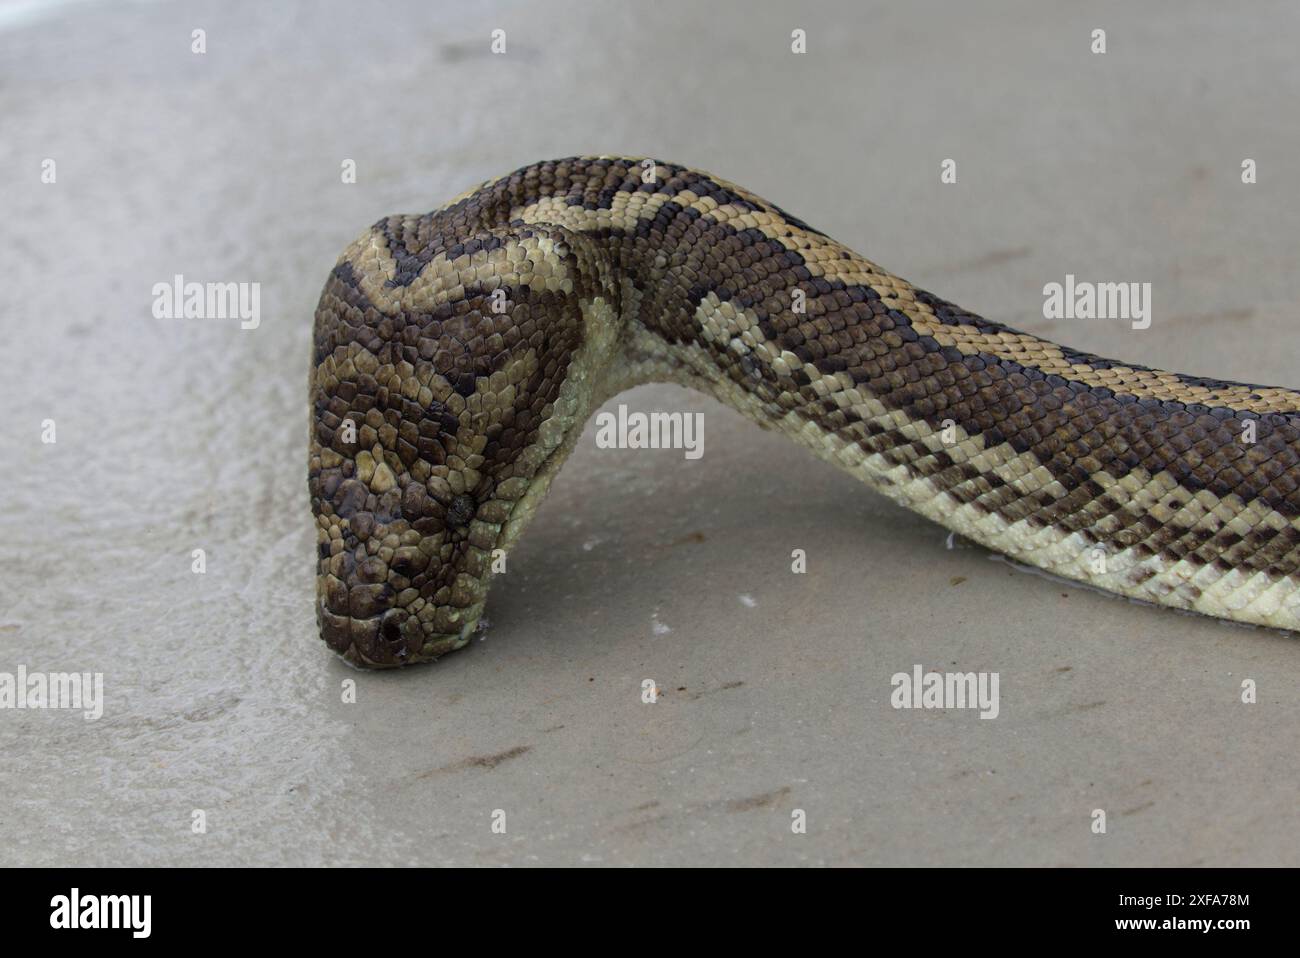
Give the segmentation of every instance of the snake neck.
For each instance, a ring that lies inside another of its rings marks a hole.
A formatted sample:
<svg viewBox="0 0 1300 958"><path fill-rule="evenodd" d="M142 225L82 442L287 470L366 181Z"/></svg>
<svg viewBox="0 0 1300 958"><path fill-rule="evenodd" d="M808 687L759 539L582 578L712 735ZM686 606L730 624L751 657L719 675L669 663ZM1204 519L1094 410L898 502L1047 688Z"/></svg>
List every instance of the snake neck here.
<svg viewBox="0 0 1300 958"><path fill-rule="evenodd" d="M618 388L646 381L672 381L707 393L763 427L776 430L889 498L994 551L1071 580L1141 600L1242 621L1291 629L1300 626L1300 399L1295 391L1171 373L1085 354L982 318L908 283L759 198L720 181L713 193L693 182L657 208L629 200L612 232L602 221L592 234L603 241L625 286L624 345L612 383Z"/></svg>

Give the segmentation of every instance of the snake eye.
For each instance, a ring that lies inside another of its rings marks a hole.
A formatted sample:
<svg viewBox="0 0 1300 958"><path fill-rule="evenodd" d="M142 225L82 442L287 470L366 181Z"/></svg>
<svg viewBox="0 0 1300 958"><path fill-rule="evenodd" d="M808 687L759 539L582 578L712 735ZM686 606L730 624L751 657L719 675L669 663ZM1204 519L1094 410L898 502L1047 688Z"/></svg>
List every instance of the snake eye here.
<svg viewBox="0 0 1300 958"><path fill-rule="evenodd" d="M414 567L409 559L404 557L395 560L391 566L392 570L400 576L409 579Z"/></svg>

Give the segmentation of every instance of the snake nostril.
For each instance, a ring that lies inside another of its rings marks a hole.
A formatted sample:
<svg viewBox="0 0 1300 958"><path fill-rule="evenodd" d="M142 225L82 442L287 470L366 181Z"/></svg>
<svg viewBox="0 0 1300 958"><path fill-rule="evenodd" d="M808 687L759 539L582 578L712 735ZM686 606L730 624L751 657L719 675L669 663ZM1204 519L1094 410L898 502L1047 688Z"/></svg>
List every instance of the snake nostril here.
<svg viewBox="0 0 1300 958"><path fill-rule="evenodd" d="M406 615L396 610L391 610L382 618L380 629L381 634L385 640L391 643L396 643L402 641L402 623Z"/></svg>

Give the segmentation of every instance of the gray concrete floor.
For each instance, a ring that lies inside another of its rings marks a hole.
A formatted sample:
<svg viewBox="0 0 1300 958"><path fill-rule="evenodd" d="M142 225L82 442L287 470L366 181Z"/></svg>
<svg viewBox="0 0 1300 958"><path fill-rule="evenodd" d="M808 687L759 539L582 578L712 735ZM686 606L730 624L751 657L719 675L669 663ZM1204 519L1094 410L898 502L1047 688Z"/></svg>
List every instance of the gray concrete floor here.
<svg viewBox="0 0 1300 958"><path fill-rule="evenodd" d="M383 213L425 210L482 179L537 159L587 152L645 153L702 167L749 187L904 276L980 313L1081 348L1168 368L1293 387L1300 299L1296 7L1284 3L1002 4L482 4L369 12L354 4L90 3L19 18L0 9L0 136L4 502L0 509L0 669L103 671L107 705L98 723L62 711L0 711L0 864L1300 864L1297 737L1300 649L1293 637L1147 608L1020 572L877 496L715 403L674 387L645 387L621 398L636 408L705 412L706 454L596 450L590 429L489 597L490 628L472 647L431 666L373 675L350 671L316 639L304 446L309 325L319 287L340 249ZM1065 275L1154 284L1152 328L1042 319L1042 286ZM1001 716L892 710L889 676L917 665L1001 673ZM263 325L153 319L151 286L174 276L262 283ZM1259 184L1239 183L1242 158L1258 160ZM808 550L808 575L789 573L791 549ZM1107 29L1108 54L1088 53L1092 28ZM666 690L654 706L639 700L644 678ZM958 184L940 185L939 163L957 159ZM793 28L808 30L808 54L788 52ZM496 27L508 31L505 57L486 52ZM1089 832L1094 808L1108 810L1107 834ZM1258 683L1258 704L1239 702L1242 679ZM193 28L207 30L207 54L189 52ZM57 184L38 180L45 157L57 160ZM356 160L358 183L340 184L343 159ZM39 442L44 419L57 421L57 445ZM194 548L207 550L207 574L190 573ZM807 835L790 831L794 808L807 812ZM193 810L207 813L207 833L191 833ZM490 830L494 809L506 811L506 834Z"/></svg>

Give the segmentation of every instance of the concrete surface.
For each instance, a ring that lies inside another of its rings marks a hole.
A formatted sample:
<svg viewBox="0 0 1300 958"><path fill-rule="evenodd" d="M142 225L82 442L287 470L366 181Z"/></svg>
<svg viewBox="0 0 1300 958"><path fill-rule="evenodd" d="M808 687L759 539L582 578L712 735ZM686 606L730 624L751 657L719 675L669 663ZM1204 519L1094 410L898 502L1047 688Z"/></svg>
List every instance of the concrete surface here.
<svg viewBox="0 0 1300 958"><path fill-rule="evenodd" d="M376 675L350 671L315 636L305 454L309 320L321 283L342 246L383 213L426 210L482 179L541 158L585 152L646 153L702 167L755 190L904 276L976 311L1087 350L1170 368L1294 387L1300 299L1296 7L1286 4L1088 4L699 4L404 4L386 15L343 3L85 3L0 11L0 116L4 500L0 517L0 669L103 671L106 706L97 723L67 711L0 711L0 864L1300 864L1297 730L1300 646L1289 636L1141 607L1020 572L889 503L712 402L673 387L646 387L621 398L636 408L705 412L705 454L598 450L590 429L489 598L490 629L471 647L432 666ZM1065 276L1153 283L1153 326L1042 319L1042 286ZM890 676L915 666L1000 673L1001 715L891 709ZM263 322L154 319L151 286L179 273L193 280L261 283ZM1258 160L1259 183L1240 183L1242 158ZM1107 29L1108 53L1089 53L1092 28ZM789 52L794 27L808 30L808 54ZM808 550L808 574L790 573L792 549ZM640 702L645 678L665 691L654 706ZM958 183L940 185L939 164L956 159ZM507 30L507 54L487 52L496 27ZM190 53L193 28L207 30L207 54ZM57 183L40 183L42 159L57 160ZM1092 810L1107 810L1107 834L1091 834ZM1258 704L1240 702L1242 680L1258 684ZM807 834L791 833L792 810L807 812ZM196 548L207 550L207 574L190 572ZM44 419L56 420L57 443L40 442ZM359 181L339 182L349 157Z"/></svg>

